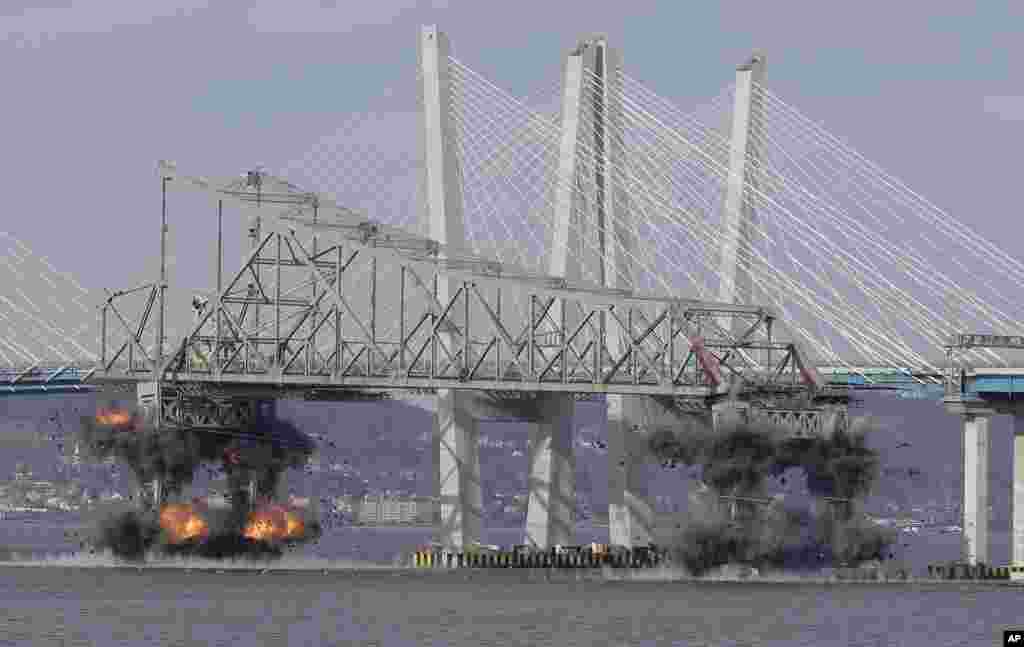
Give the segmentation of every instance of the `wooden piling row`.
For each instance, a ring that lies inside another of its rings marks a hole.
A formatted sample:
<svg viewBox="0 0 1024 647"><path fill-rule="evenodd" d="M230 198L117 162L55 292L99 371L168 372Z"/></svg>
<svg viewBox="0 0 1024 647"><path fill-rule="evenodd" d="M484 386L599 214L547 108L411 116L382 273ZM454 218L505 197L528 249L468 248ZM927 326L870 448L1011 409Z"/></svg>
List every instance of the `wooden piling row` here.
<svg viewBox="0 0 1024 647"><path fill-rule="evenodd" d="M928 574L930 578L945 580L1010 580L1010 566L992 566L985 564L972 565L960 563L928 565Z"/></svg>
<svg viewBox="0 0 1024 647"><path fill-rule="evenodd" d="M665 563L666 553L654 547L626 549L594 550L588 548L568 547L561 550L552 549L545 551L522 549L495 551L467 551L421 550L413 553L412 563L417 568L538 568L553 569L599 568L605 566L613 568L650 568Z"/></svg>

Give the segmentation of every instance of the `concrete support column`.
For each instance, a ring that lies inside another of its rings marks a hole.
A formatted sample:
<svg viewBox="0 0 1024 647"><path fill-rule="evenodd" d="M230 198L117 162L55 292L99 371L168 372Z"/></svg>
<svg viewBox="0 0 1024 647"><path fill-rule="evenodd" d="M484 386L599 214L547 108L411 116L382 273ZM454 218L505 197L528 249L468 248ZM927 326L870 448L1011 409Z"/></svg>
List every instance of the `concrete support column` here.
<svg viewBox="0 0 1024 647"><path fill-rule="evenodd" d="M989 439L988 434L989 416L974 413L964 415L963 440L963 503L962 507L965 550L964 560L971 565L989 562L988 537L989 526L988 477L988 467Z"/></svg>
<svg viewBox="0 0 1024 647"><path fill-rule="evenodd" d="M654 467L647 445L650 417L645 396L608 395L607 400L608 408L609 492L609 531L611 544L629 547L647 545L653 540L655 513L650 500L649 483Z"/></svg>
<svg viewBox="0 0 1024 647"><path fill-rule="evenodd" d="M479 461L479 436L476 422L471 413L468 393L455 390L438 390L437 408L433 438L434 454L437 458L435 466L438 475L436 483L440 504L440 526L437 540L446 548L462 549L481 539L483 513Z"/></svg>
<svg viewBox="0 0 1024 647"><path fill-rule="evenodd" d="M1014 415L1013 481L1011 503L1012 508L1011 519L1011 556L1012 564L1019 567L1024 565L1024 411L1018 411Z"/></svg>
<svg viewBox="0 0 1024 647"><path fill-rule="evenodd" d="M575 458L573 442L575 401L572 395L556 393L538 393L539 420L531 424L528 454L528 499L525 544L545 549L558 545L573 545L575 536Z"/></svg>

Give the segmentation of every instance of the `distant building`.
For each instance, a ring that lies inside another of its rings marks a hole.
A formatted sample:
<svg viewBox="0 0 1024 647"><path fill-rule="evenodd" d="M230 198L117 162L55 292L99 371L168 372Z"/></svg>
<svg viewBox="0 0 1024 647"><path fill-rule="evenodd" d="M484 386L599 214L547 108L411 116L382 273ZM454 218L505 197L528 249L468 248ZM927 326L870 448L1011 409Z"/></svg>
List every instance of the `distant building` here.
<svg viewBox="0 0 1024 647"><path fill-rule="evenodd" d="M402 522L402 500L389 497L383 499L381 503L380 520L384 523L389 523L394 524Z"/></svg>
<svg viewBox="0 0 1024 647"><path fill-rule="evenodd" d="M4 484L0 499L10 502L26 501L32 503L41 505L50 500L60 496L60 491L58 485L48 480L36 480L31 478L32 473L26 469L16 472L15 481Z"/></svg>
<svg viewBox="0 0 1024 647"><path fill-rule="evenodd" d="M374 524L380 522L382 514L382 497L378 495L367 495L362 500L357 518L358 522L362 524Z"/></svg>
<svg viewBox="0 0 1024 647"><path fill-rule="evenodd" d="M428 497L374 495L366 495L359 500L358 505L351 506L356 512L356 522L362 524L429 524L433 523L437 507L435 499Z"/></svg>
<svg viewBox="0 0 1024 647"><path fill-rule="evenodd" d="M355 516L356 508L353 497L347 496L336 496L331 501L335 512L342 513L351 516Z"/></svg>

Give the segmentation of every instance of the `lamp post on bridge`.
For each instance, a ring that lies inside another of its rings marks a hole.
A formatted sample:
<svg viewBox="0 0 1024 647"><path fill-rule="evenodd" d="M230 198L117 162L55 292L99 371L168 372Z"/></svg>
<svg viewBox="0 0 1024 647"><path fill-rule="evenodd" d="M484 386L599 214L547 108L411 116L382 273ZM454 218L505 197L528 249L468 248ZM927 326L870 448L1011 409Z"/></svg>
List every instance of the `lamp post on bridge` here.
<svg viewBox="0 0 1024 647"><path fill-rule="evenodd" d="M167 184L172 178L162 173L161 182L161 217L160 240L160 267L158 317L157 327L154 375L154 423L156 430L160 430L162 414L161 390L160 385L164 360L165 328L165 294L167 285L166 270L167 206Z"/></svg>

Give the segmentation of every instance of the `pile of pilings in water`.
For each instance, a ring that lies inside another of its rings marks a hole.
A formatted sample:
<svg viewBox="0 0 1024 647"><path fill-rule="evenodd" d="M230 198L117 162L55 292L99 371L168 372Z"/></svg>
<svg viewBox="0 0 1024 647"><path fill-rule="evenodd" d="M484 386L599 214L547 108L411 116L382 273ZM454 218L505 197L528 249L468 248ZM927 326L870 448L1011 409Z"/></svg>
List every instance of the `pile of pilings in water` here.
<svg viewBox="0 0 1024 647"><path fill-rule="evenodd" d="M545 550L527 546L516 546L506 549L490 547L474 548L458 551L434 547L419 549L412 554L411 563L415 568L514 568L537 569L580 569L609 567L614 568L652 568L665 564L669 553L664 549L654 545L629 548L594 544L585 546L560 546Z"/></svg>
<svg viewBox="0 0 1024 647"><path fill-rule="evenodd" d="M982 563L974 565L961 562L949 562L947 563L932 564L928 566L928 575L930 579L945 580L1011 580L1011 566L993 566Z"/></svg>

